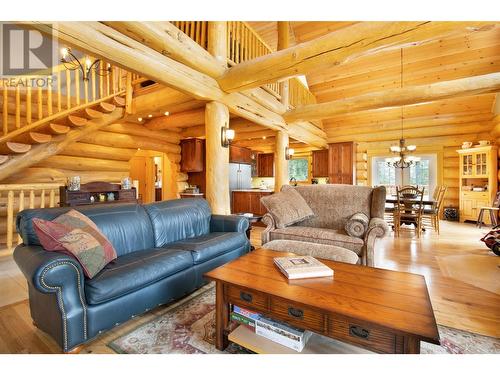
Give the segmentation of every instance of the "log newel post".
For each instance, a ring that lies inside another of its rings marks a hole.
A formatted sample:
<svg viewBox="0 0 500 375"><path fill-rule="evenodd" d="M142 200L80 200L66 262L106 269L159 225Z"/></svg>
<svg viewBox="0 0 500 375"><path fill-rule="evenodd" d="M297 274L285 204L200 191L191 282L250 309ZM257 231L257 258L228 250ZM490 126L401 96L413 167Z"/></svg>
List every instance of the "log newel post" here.
<svg viewBox="0 0 500 375"><path fill-rule="evenodd" d="M278 131L276 134L275 164L275 190L276 192L280 191L281 187L289 183L288 174L288 161L285 157L285 149L289 144L289 137L286 131Z"/></svg>
<svg viewBox="0 0 500 375"><path fill-rule="evenodd" d="M229 148L222 147L221 140L221 131L222 127L229 127L229 111L227 106L219 102L214 102L206 103L205 113L206 155L206 198L209 203L214 214L230 214L229 179ZM227 46L226 39L227 37L226 22L215 21L208 24L208 50L226 69L227 65Z"/></svg>

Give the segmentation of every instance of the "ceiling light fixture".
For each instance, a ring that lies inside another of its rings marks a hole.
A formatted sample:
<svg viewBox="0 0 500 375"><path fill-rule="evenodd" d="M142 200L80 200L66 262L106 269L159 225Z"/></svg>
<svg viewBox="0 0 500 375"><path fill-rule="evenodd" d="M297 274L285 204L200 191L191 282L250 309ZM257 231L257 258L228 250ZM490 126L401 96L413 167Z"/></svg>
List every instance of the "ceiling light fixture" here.
<svg viewBox="0 0 500 375"><path fill-rule="evenodd" d="M408 156L408 154L414 152L416 149L416 145L406 145L406 141L404 137L404 113L403 115L404 106L401 106L401 139L399 140L399 144L391 145L389 149L391 153L397 155L386 159L387 165L396 168L404 169L409 167L419 162L420 158L413 156ZM403 49L401 49L400 54L400 87L403 88Z"/></svg>

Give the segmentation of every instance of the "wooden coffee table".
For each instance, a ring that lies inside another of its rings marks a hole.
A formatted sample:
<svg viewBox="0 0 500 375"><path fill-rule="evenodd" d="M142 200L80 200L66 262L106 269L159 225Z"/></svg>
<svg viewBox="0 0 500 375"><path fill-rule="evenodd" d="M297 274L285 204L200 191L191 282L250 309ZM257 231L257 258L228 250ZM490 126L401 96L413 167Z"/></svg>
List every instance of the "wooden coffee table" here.
<svg viewBox="0 0 500 375"><path fill-rule="evenodd" d="M216 348L223 351L228 344L230 305L233 304L250 309L265 315L340 341L359 346L379 353L420 353L420 340L439 345L439 334L424 277L420 275L323 260L321 261L335 270L334 278L320 278L289 281L276 267L273 262L273 257L294 255L290 253L280 253L263 249L258 249L205 274L207 278L216 281Z"/></svg>

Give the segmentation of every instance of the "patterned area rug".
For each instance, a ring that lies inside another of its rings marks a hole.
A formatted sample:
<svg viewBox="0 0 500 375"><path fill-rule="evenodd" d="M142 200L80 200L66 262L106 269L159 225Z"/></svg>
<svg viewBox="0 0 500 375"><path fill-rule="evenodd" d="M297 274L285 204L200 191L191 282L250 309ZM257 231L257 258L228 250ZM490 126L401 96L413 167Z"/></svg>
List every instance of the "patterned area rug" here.
<svg viewBox="0 0 500 375"><path fill-rule="evenodd" d="M108 346L118 353L137 354L204 354L225 354L248 353L245 349L232 343L223 353L219 351L214 347L215 323L215 291L214 284L209 284L184 299L165 308L163 314L138 327L109 343ZM455 354L500 353L500 340L443 326L438 326L441 339L441 346L425 343L421 344L421 352L425 354Z"/></svg>

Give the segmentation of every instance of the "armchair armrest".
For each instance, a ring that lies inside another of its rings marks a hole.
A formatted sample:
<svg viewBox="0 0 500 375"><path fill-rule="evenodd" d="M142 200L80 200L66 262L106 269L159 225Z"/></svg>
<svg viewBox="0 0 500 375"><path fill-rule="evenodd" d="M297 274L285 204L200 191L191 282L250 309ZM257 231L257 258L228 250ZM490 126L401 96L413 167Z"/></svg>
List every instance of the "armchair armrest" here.
<svg viewBox="0 0 500 375"><path fill-rule="evenodd" d="M19 245L14 251L14 259L26 278L30 288L30 298L31 314L36 323L47 332L62 332L62 338L55 337L60 343L65 352L87 340L87 308L84 291L84 274L80 265L73 257L57 252L47 252L40 246L33 246ZM42 317L55 310L60 312L60 317L53 317L49 326L47 326L47 319ZM56 299L46 299L46 294L56 294ZM58 306L48 306L49 301L56 301Z"/></svg>
<svg viewBox="0 0 500 375"><path fill-rule="evenodd" d="M375 243L377 238L382 238L386 236L389 231L389 228L386 222L382 218L374 217L370 219L367 231L365 235L365 245L363 251L363 256L364 264L368 266L374 266L374 249Z"/></svg>
<svg viewBox="0 0 500 375"><path fill-rule="evenodd" d="M236 232L245 233L249 226L249 221L245 217L233 215L212 215L210 223L210 232Z"/></svg>
<svg viewBox="0 0 500 375"><path fill-rule="evenodd" d="M272 215L268 213L267 213L263 216L262 221L265 225L266 223L266 228L262 231L261 236L262 245L270 241L270 232L277 227L274 219Z"/></svg>

